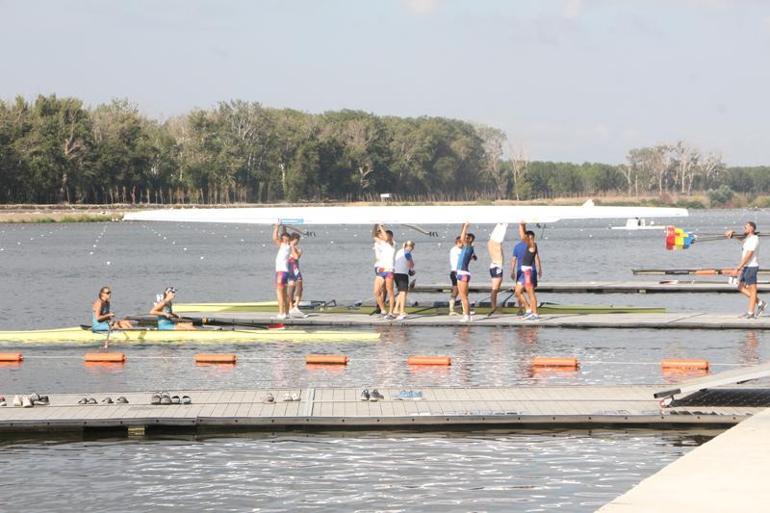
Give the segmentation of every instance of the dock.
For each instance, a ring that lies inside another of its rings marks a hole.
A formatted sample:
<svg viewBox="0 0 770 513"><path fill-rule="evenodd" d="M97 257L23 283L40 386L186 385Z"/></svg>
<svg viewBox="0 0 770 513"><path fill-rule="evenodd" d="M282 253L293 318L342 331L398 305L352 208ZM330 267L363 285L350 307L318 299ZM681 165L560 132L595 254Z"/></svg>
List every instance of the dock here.
<svg viewBox="0 0 770 513"><path fill-rule="evenodd" d="M720 283L691 280L669 280L662 282L628 281L553 282L538 282L537 293L563 293L620 294L671 294L675 293L684 294L698 293L702 294L725 293L737 294L736 286L726 282ZM437 284L417 285L409 292L416 293L449 293L452 285L447 284ZM471 283L468 291L478 293L491 293L491 288L487 279L483 279L477 284ZM758 286L758 291L770 291L770 284L761 282ZM513 289L514 283L503 283L501 290L504 291Z"/></svg>
<svg viewBox="0 0 770 513"><path fill-rule="evenodd" d="M144 433L156 429L170 431L314 429L443 429L484 427L613 427L646 426L667 427L700 426L724 427L734 425L759 412L770 403L770 389L760 389L761 400L757 401L757 389L737 385L732 388L732 400L719 400L716 406L701 405L693 397L665 408L653 395L668 385L586 386L531 386L488 388L422 388L415 390L380 388L384 399L375 402L361 400L362 388L316 388L231 390L176 390L169 393L191 398L193 404L151 405L152 392L96 393L50 395L50 405L27 408L6 406L0 408L0 432L42 432L104 430ZM101 404L102 398L124 396L129 404ZM93 397L99 404L77 404L82 397ZM751 400L740 398L744 391ZM288 400L295 393L300 400ZM268 403L268 393L275 399Z"/></svg>
<svg viewBox="0 0 770 513"><path fill-rule="evenodd" d="M762 511L770 501L770 490L766 483L767 472L770 465L770 409L766 409L683 456L598 510L599 513L679 513L687 511L696 511L702 513L720 513L732 511Z"/></svg>
<svg viewBox="0 0 770 513"><path fill-rule="evenodd" d="M670 313L645 313L625 314L621 313L587 314L544 314L539 321L530 321L513 314L496 314L489 318L484 315L474 316L472 322L463 322L460 316L429 314L411 314L404 320L384 320L379 315L328 313L313 313L304 318L294 318L279 321L288 326L321 327L372 327L393 326L416 327L504 327L585 328L626 329L640 328L649 329L705 329L709 330L730 329L770 330L770 316L764 316L757 319L740 319L738 313L724 314L701 312L672 312ZM240 313L218 312L211 314L184 314L187 318L200 319L215 317L219 322L231 320L238 325L253 323L260 324L279 322L274 313Z"/></svg>

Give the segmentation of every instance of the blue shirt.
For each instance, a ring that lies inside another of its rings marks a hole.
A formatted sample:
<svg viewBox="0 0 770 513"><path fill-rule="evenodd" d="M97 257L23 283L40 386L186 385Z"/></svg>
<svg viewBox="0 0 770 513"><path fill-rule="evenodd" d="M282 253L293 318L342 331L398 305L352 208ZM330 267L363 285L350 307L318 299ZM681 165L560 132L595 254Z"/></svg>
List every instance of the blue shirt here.
<svg viewBox="0 0 770 513"><path fill-rule="evenodd" d="M515 245L513 249L513 255L516 259L516 271L517 273L521 270L522 260L524 256L528 249L528 245L525 241L521 241ZM536 264L533 263L533 271L535 274L537 273Z"/></svg>
<svg viewBox="0 0 770 513"><path fill-rule="evenodd" d="M469 265L474 255L474 248L468 245L463 247L458 258L457 270L462 271L469 272Z"/></svg>

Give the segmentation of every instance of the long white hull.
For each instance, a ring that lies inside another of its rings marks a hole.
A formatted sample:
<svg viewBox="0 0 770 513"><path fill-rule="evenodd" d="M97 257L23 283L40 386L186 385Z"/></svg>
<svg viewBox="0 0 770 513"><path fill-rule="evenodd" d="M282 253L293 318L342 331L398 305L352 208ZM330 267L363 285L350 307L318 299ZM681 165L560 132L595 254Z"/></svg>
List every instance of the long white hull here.
<svg viewBox="0 0 770 513"><path fill-rule="evenodd" d="M454 205L450 206L357 206L237 208L197 208L163 209L127 213L123 219L131 221L158 221L183 222L261 224L318 225L354 225L382 223L391 224L460 224L466 222L475 224L516 223L551 223L562 220L633 218L631 217L660 218L687 217L687 209L677 208L593 206L500 206Z"/></svg>

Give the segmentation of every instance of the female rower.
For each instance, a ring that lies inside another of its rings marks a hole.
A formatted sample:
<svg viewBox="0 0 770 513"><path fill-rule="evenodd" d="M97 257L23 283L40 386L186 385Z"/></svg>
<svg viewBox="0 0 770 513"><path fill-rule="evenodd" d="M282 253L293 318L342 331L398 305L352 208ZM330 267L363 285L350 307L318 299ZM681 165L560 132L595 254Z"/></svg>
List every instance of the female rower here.
<svg viewBox="0 0 770 513"><path fill-rule="evenodd" d="M542 266L539 261L538 248L535 242L534 232L527 231L525 240L527 247L522 256L521 261L521 273L518 283L522 284L526 292L529 305L531 311L523 318L526 320L536 321L540 319L537 308L537 301L535 291L535 287L537 279L535 263L542 274Z"/></svg>
<svg viewBox="0 0 770 513"><path fill-rule="evenodd" d="M100 289L97 297L92 306L92 332L104 332L113 329L129 329L133 327L132 323L128 320L117 320L113 319L115 314L110 311L111 303L110 305L111 292L110 287L105 286Z"/></svg>
<svg viewBox="0 0 770 513"><path fill-rule="evenodd" d="M415 275L414 266L414 261L412 255L415 245L413 241L407 241L399 251L395 253L394 275L394 279L398 292L397 298L395 304L395 309L398 314L397 320L404 320L406 317L405 307L409 285L409 276Z"/></svg>
<svg viewBox="0 0 770 513"><path fill-rule="evenodd" d="M394 271L393 273L395 249L391 231L390 235L381 224L375 224L373 230L372 234L374 242L375 261L375 277L373 290L373 294L380 312L383 314L383 319L388 320L393 318L394 306ZM385 295L388 295L389 308L386 313L385 306Z"/></svg>
<svg viewBox="0 0 770 513"><path fill-rule="evenodd" d="M287 318L290 306L290 299L286 289L289 279L289 258L291 254L290 241L290 237L286 230L282 225L276 224L273 230L272 238L278 249L275 260L275 284L278 307L278 312L277 319L282 320Z"/></svg>
<svg viewBox="0 0 770 513"><path fill-rule="evenodd" d="M471 261L476 259L474 252L473 243L475 239L475 235L468 232L469 223L465 222L463 226L460 236L463 245L458 259L457 268L458 292L461 300L463 312L462 322L471 322L470 308L468 295L471 276L469 269L469 265Z"/></svg>
<svg viewBox="0 0 770 513"><path fill-rule="evenodd" d="M180 317L173 312L173 300L175 299L176 289L173 287L167 287L152 308L149 314L158 316L158 330L190 329L194 329L192 322L179 322Z"/></svg>
<svg viewBox="0 0 770 513"><path fill-rule="evenodd" d="M288 270L287 295L290 308L288 314L292 317L304 318L308 316L302 312L299 307L302 298L303 288L303 278L300 270L299 261L303 253L302 249L299 247L300 235L297 233L292 233L289 238L290 254L288 261Z"/></svg>

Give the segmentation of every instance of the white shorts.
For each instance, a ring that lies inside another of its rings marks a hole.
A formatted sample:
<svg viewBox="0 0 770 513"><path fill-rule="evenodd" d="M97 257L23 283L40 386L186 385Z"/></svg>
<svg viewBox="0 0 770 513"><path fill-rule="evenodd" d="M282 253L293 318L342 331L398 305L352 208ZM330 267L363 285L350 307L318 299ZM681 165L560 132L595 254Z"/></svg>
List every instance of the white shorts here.
<svg viewBox="0 0 770 513"><path fill-rule="evenodd" d="M506 223L498 223L490 234L490 241L501 243L504 241L505 233L506 233L508 224Z"/></svg>

